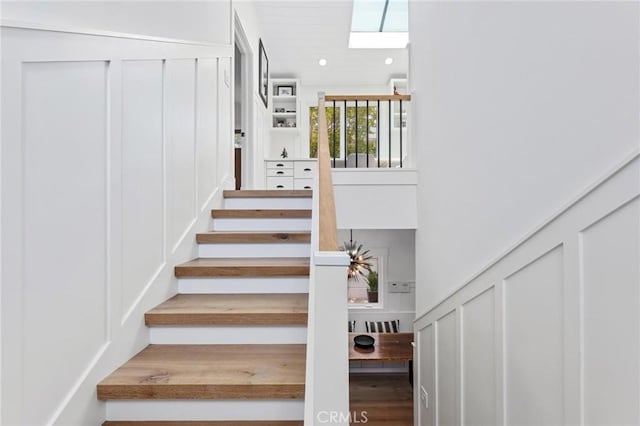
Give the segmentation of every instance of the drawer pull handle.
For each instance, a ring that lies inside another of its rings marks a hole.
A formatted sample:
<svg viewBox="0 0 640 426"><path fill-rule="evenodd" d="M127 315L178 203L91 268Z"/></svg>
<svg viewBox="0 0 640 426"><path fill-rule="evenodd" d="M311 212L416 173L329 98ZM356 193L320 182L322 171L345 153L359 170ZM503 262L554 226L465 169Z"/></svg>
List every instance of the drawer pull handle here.
<svg viewBox="0 0 640 426"><path fill-rule="evenodd" d="M280 163L276 164L276 167L284 167L284 164Z"/></svg>
<svg viewBox="0 0 640 426"><path fill-rule="evenodd" d="M309 168L305 168L304 170L305 172L309 172L312 170Z"/></svg>
<svg viewBox="0 0 640 426"><path fill-rule="evenodd" d="M309 186L304 186L304 189L311 189L311 187Z"/></svg>
<svg viewBox="0 0 640 426"><path fill-rule="evenodd" d="M280 175L284 174L284 172L282 171L277 171L277 174Z"/></svg>
<svg viewBox="0 0 640 426"><path fill-rule="evenodd" d="M276 188L280 188L278 189L283 188L284 188L284 185L277 185Z"/></svg>

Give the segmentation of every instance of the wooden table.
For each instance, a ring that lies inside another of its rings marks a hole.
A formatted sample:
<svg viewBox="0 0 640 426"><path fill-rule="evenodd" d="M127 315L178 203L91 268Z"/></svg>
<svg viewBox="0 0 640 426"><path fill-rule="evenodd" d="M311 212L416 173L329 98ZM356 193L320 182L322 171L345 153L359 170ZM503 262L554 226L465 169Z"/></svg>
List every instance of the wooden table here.
<svg viewBox="0 0 640 426"><path fill-rule="evenodd" d="M411 344L414 339L414 333L349 333L349 361L356 361L376 360L381 361L411 361L413 358L413 348ZM355 347L353 339L356 336L363 334L369 335L375 339L374 348L366 349Z"/></svg>

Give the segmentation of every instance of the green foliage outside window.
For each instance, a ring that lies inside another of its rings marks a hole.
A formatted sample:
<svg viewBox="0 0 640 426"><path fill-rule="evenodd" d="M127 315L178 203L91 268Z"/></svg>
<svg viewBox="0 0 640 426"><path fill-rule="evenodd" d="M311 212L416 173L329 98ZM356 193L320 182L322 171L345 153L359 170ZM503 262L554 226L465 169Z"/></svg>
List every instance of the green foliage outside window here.
<svg viewBox="0 0 640 426"><path fill-rule="evenodd" d="M325 107L326 112L329 144L330 154L332 158L340 158L340 132L341 130L340 123L336 123L335 132L335 145L334 142L334 125L333 121L334 107ZM318 107L310 107L310 158L317 158L318 154L318 129L319 125L318 120ZM335 111L336 121L339 121L340 113L340 108L336 106Z"/></svg>
<svg viewBox="0 0 640 426"><path fill-rule="evenodd" d="M357 153L365 153L376 154L377 107L369 107L368 112L369 119L367 128L367 108L358 106L357 111L357 119L358 123L357 134ZM335 107L336 124L335 141L335 153L334 150L334 126L333 119L334 107L326 107L330 155L335 158L345 158L341 155L340 148L340 138L342 126L344 125L344 118L340 116L340 107ZM346 141L347 143L347 154L356 153L356 107L347 107L346 113L347 129ZM317 158L318 138L318 107L310 107L310 157ZM367 137L370 143L367 146Z"/></svg>

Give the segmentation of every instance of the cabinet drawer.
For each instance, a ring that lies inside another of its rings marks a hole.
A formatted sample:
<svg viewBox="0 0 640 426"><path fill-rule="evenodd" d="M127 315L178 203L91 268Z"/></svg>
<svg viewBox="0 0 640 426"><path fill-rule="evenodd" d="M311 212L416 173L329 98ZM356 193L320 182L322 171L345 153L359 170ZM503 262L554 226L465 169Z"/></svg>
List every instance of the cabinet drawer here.
<svg viewBox="0 0 640 426"><path fill-rule="evenodd" d="M294 176L297 178L313 178L316 174L317 166L317 162L313 161L299 161L295 162L294 169Z"/></svg>
<svg viewBox="0 0 640 426"><path fill-rule="evenodd" d="M313 179L297 179L297 177L294 181L294 189L298 190L298 189L302 190L303 189L313 189Z"/></svg>
<svg viewBox="0 0 640 426"><path fill-rule="evenodd" d="M293 189L293 177L268 177L266 180L266 189L270 190L273 189Z"/></svg>
<svg viewBox="0 0 640 426"><path fill-rule="evenodd" d="M291 161L267 161L266 164L266 168L269 169L293 169L293 162Z"/></svg>
<svg viewBox="0 0 640 426"><path fill-rule="evenodd" d="M294 173L293 169L267 169L266 172L266 176L269 177L292 177Z"/></svg>

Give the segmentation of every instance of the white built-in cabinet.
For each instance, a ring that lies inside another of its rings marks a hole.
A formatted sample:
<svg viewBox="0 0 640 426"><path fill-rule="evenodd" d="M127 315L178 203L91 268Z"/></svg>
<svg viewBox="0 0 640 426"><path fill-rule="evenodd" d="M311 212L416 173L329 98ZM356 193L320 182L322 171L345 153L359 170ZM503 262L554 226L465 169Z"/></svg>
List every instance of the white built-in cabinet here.
<svg viewBox="0 0 640 426"><path fill-rule="evenodd" d="M265 160L265 173L266 189L272 190L312 189L313 185L313 179L317 171L317 161L314 159L284 159L282 160Z"/></svg>
<svg viewBox="0 0 640 426"><path fill-rule="evenodd" d="M297 131L299 122L299 98L298 94L299 84L299 80L295 79L277 79L273 78L271 82L272 88L272 100L271 104L272 122L272 128L279 131Z"/></svg>
<svg viewBox="0 0 640 426"><path fill-rule="evenodd" d="M301 91L300 80L293 78L273 78L270 83L271 93L269 110L271 117L269 128L269 147L265 152L265 188L279 190L312 189L313 181L317 168L317 163L315 159L298 158L300 154L300 107ZM287 158L277 159L286 151Z"/></svg>
<svg viewBox="0 0 640 426"><path fill-rule="evenodd" d="M273 78L270 83L270 91L271 95L269 105L269 110L271 117L269 124L269 149L265 151L265 158L278 158L285 149L289 157L294 158L299 157L300 133L300 80L292 78Z"/></svg>

